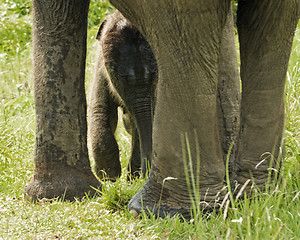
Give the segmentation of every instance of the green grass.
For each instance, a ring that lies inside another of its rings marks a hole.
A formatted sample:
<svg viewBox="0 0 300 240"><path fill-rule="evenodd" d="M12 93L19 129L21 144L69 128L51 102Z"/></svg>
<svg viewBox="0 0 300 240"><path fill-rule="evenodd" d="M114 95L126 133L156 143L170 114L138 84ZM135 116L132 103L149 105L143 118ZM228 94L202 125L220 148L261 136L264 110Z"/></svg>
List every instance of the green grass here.
<svg viewBox="0 0 300 240"><path fill-rule="evenodd" d="M23 190L32 175L33 167L34 136L35 120L33 96L31 26L30 2L26 0L1 0L0 5L0 40L0 182L0 239L300 239L300 181L299 177L300 167L300 32L300 25L296 34L287 77L286 94L286 126L285 135L286 157L283 166L283 174L285 179L280 186L261 196L235 203L235 207L228 207L222 212L218 214L212 214L208 219L202 216L189 222L181 222L178 217L162 219L146 218L136 219L131 217L126 208L128 202L133 194L141 188L143 181L139 180L129 185L124 174L116 183L105 183L102 195L91 199L86 199L72 203L59 201L49 202L41 202L34 204L27 202L23 199ZM87 89L94 67L94 59L93 50L96 46L95 36L100 20L111 9L105 1L92 1L92 9L89 21L87 72ZM117 136L120 146L122 167L125 169L129 157L130 137L120 126Z"/></svg>

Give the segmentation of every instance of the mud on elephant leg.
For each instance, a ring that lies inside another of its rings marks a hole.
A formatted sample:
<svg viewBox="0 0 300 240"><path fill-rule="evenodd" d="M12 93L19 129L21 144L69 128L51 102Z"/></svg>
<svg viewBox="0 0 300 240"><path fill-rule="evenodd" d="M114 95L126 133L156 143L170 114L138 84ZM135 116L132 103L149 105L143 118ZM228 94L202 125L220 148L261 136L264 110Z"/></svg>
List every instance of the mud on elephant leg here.
<svg viewBox="0 0 300 240"><path fill-rule="evenodd" d="M255 1L240 1L238 9L238 29L240 42L241 62L242 95L241 116L241 125L238 154L236 170L236 181L242 186L250 178L260 190L264 188L268 178L269 171L271 171L271 182L274 174L273 169L280 165L280 150L284 120L284 90L286 74L293 36L299 17L299 3L296 1L279 1L273 2L265 0L259 0ZM252 184L248 184L245 191L250 194Z"/></svg>
<svg viewBox="0 0 300 240"><path fill-rule="evenodd" d="M87 148L86 105L84 86L86 43L88 1L77 1L73 2L67 1L37 1L33 0L33 41L34 63L35 100L36 122L36 140L34 160L34 175L26 187L25 192L25 198L35 201L40 198L49 198L60 197L64 199L72 200L76 197L84 197L87 192L93 193L97 192L92 187L96 188L101 186L91 171Z"/></svg>

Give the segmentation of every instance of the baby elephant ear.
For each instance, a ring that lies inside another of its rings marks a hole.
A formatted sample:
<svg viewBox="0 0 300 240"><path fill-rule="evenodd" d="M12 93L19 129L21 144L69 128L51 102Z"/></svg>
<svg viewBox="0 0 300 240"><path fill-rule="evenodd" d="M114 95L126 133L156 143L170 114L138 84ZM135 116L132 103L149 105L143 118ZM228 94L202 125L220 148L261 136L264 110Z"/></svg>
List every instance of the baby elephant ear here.
<svg viewBox="0 0 300 240"><path fill-rule="evenodd" d="M96 37L97 40L100 40L102 31L107 21L107 19L104 19L104 20L101 24L100 26L97 34Z"/></svg>

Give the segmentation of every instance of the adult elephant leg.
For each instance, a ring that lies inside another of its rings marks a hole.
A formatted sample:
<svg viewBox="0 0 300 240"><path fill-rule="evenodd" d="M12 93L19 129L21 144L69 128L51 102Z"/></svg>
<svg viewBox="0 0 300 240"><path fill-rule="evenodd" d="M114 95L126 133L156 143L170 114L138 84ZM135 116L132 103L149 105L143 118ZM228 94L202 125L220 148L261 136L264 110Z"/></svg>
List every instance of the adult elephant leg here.
<svg viewBox="0 0 300 240"><path fill-rule="evenodd" d="M242 96L241 113L241 125L236 175L237 182L243 185L248 179L252 179L261 190L264 186L268 178L268 170L278 166L277 161L281 161L280 156L280 149L284 120L284 90L286 74L292 41L299 15L299 5L298 1L294 1L282 0L278 1L258 0L240 0L238 8L238 29L240 42L241 60ZM249 194L250 191L250 183L246 189Z"/></svg>
<svg viewBox="0 0 300 240"><path fill-rule="evenodd" d="M132 212L151 211L160 216L167 214L181 213L184 217L189 217L192 201L196 199L196 195L200 195L199 200L207 202L200 207L208 206L208 208L216 206L222 197L222 193L224 174L224 166L219 138L217 115L217 78L219 47L222 31L230 4L230 1L148 1L136 1L132 0L124 1L113 0L112 2L143 34L150 44L157 60L159 73L153 131L153 164L148 178L141 191L136 194L129 204L129 208ZM184 169L184 154L186 147L192 151L191 167L188 167L188 179L191 180L192 172L199 181L195 184L201 186L197 189L189 189ZM197 157L200 157L200 174L197 170Z"/></svg>
<svg viewBox="0 0 300 240"><path fill-rule="evenodd" d="M37 1L33 0L33 17L34 25L33 29L34 61L35 98L36 116L36 140L34 161L35 165L33 177L25 188L25 198L32 200L43 198L61 197L72 201L75 197L82 197L89 192L96 192L90 186L97 188L100 184L91 172L87 149L86 104L84 85L86 46L87 16L89 1Z"/></svg>

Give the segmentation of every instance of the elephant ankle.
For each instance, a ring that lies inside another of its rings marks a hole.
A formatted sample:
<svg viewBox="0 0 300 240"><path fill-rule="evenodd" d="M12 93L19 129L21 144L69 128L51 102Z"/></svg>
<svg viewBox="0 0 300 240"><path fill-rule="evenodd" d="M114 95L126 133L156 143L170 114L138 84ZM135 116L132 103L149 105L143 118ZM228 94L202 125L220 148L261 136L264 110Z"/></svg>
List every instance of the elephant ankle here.
<svg viewBox="0 0 300 240"><path fill-rule="evenodd" d="M78 169L74 167L70 166L66 166L62 167L61 166L57 169L46 170L36 169L33 176L25 188L24 197L28 200L34 202L44 198L49 199L54 199L58 198L64 200L68 200L73 201L77 198L82 198L86 196L93 196L99 193L97 189L101 189L101 184L95 177L90 169Z"/></svg>

